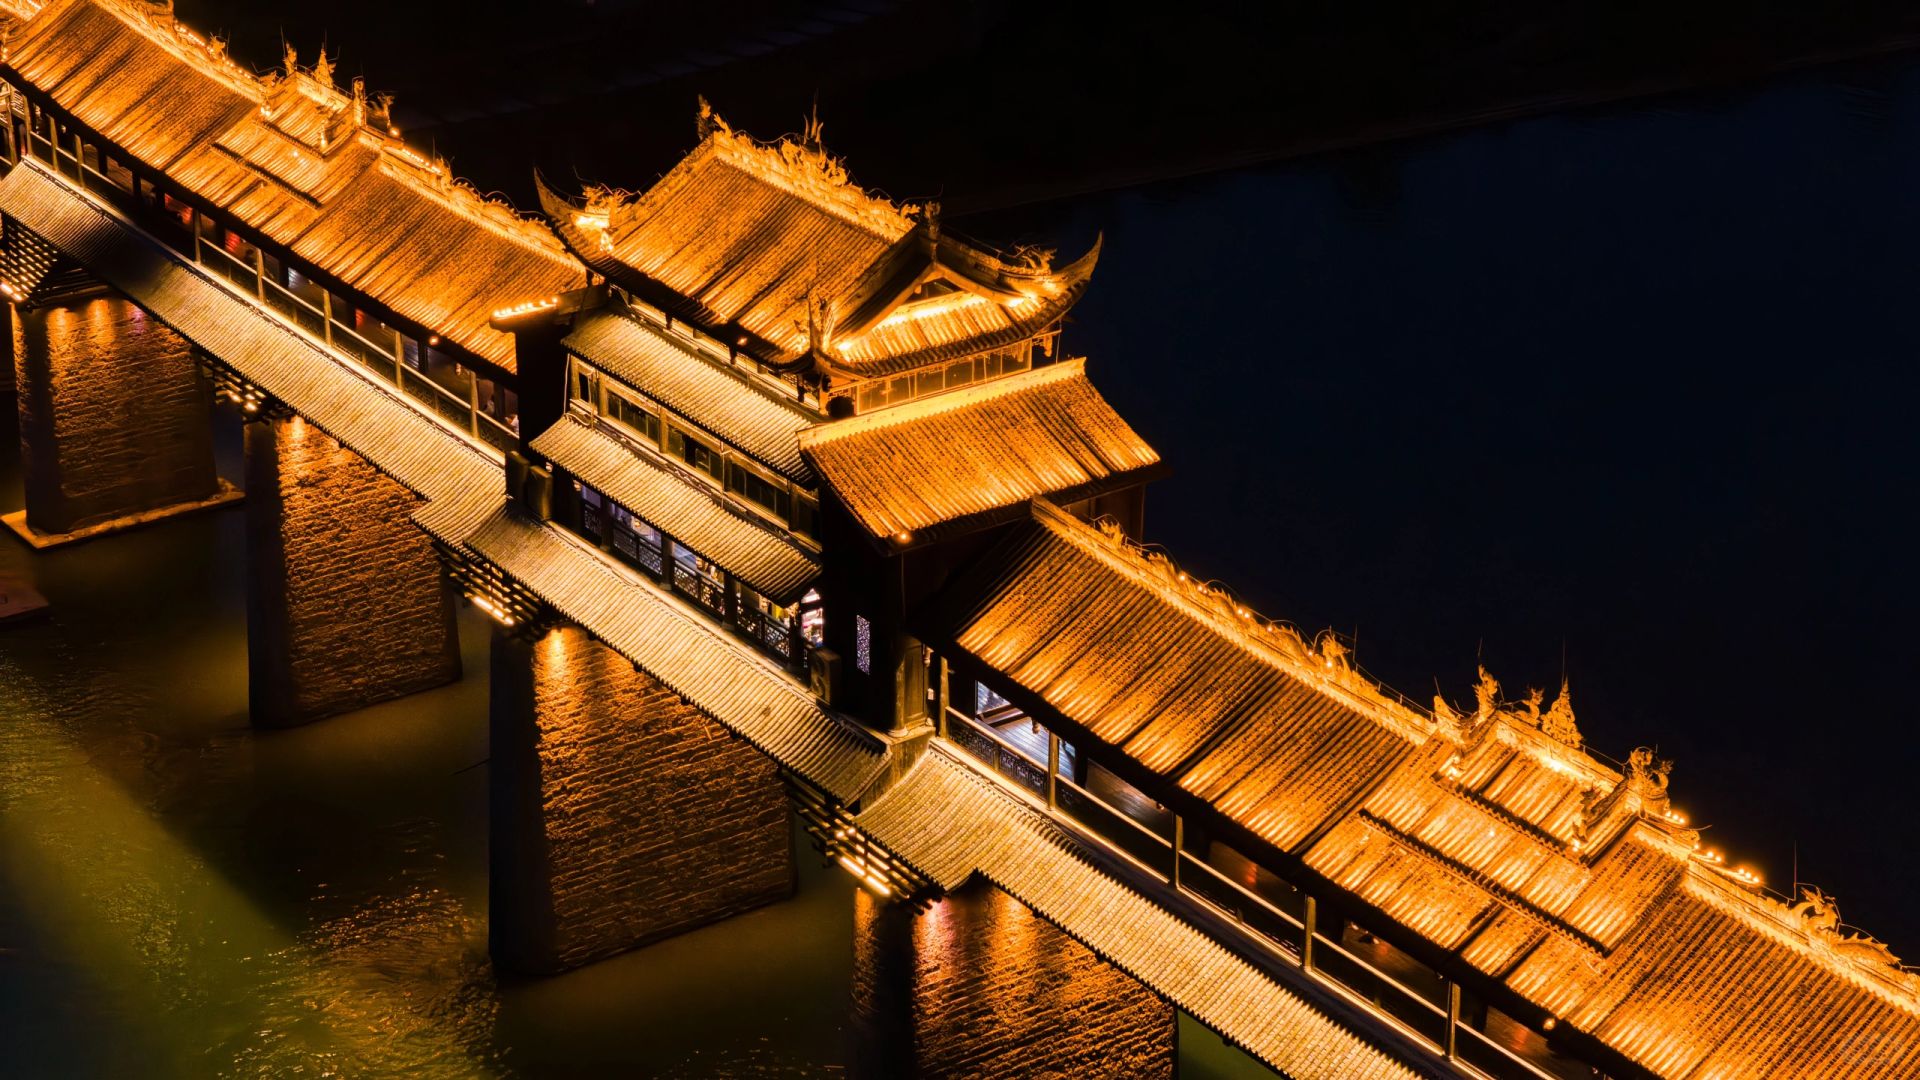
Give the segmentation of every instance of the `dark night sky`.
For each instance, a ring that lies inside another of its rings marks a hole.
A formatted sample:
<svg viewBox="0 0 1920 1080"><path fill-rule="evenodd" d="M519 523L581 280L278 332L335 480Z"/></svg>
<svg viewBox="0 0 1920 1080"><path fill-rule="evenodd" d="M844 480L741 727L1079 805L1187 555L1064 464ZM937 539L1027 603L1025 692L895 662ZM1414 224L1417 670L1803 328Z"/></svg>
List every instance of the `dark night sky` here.
<svg viewBox="0 0 1920 1080"><path fill-rule="evenodd" d="M400 93L401 117L482 186L524 197L527 162L640 188L691 144L695 92L758 135L794 129L817 89L830 145L868 182L903 196L938 192L951 208L990 206L1080 187L1116 190L954 220L990 239L1054 238L1067 250L1106 230L1104 262L1068 336L1104 390L1176 468L1149 498L1148 531L1187 566L1232 583L1269 615L1358 634L1361 663L1410 695L1467 698L1476 648L1510 688L1557 683L1563 650L1587 736L1616 758L1645 742L1678 761L1672 790L1713 841L1784 889L1797 841L1802 876L1839 896L1848 917L1920 960L1916 725L1915 408L1920 241L1920 65L1910 53L1759 78L1781 62L1905 41L1913 17L1876 5L1769 7L1715 22L1713 5L1691 5L1687 24L1629 3L1519 15L1487 2L1442 15L1283 4L1249 27L1191 8L1150 25L1090 21L991 4L712 5L382 6L350 2L270 15L263 5L181 0L182 18L235 32L238 56L271 63L282 28L310 55L324 28L349 73ZM1151 186L1128 182L1486 114L1522 102L1545 117ZM1716 89L1586 110L1556 104L1697 83Z"/></svg>

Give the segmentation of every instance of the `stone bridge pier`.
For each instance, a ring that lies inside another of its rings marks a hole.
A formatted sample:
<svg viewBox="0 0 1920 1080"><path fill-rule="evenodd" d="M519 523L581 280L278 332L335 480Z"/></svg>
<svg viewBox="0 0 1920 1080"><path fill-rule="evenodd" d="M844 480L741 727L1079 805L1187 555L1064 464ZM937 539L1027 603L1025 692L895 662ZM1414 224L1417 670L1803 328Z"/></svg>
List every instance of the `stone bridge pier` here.
<svg viewBox="0 0 1920 1080"><path fill-rule="evenodd" d="M35 547L49 547L220 504L240 496L215 473L210 412L211 392L187 341L128 300L101 287L81 287L29 307L14 307L11 345L21 436L26 509L6 516L6 523Z"/></svg>
<svg viewBox="0 0 1920 1080"><path fill-rule="evenodd" d="M921 910L858 890L855 910L854 1023L858 1044L854 1075L866 1080L900 1077L936 1078L1031 1077L1058 1080L1169 1080L1175 1073L1177 1025L1176 1010L1128 974L1109 964L1000 889L978 879Z"/></svg>
<svg viewBox="0 0 1920 1080"><path fill-rule="evenodd" d="M527 975L558 972L787 897L795 888L789 801L773 761L575 625L565 624L540 631L531 641L496 631L491 659L491 951L497 968Z"/></svg>
<svg viewBox="0 0 1920 1080"><path fill-rule="evenodd" d="M293 726L459 680L461 668L453 593L427 535L409 521L419 501L411 492L318 428L296 417L253 420L246 425L250 713L256 726Z"/></svg>

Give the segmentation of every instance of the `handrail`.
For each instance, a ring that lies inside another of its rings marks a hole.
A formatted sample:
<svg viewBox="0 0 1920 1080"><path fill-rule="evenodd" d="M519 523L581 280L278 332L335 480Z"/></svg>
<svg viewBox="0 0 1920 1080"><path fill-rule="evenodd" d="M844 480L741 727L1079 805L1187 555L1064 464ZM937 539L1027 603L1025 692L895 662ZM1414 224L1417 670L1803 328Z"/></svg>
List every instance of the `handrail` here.
<svg viewBox="0 0 1920 1080"><path fill-rule="evenodd" d="M166 250L184 266L215 271L200 275L250 305L260 315L271 318L318 347L328 357L358 373L366 364L343 362L352 360L325 339L274 306L266 297L242 288L213 266L167 243L87 184L85 174L91 174L120 194L128 194L109 178L54 142L50 145L57 162L50 172L93 206L117 218ZM320 317L323 327L328 323L377 351L384 359L395 356L335 321L296 294L260 276L256 267L248 266L215 244L199 243L194 246L201 252L213 251L264 286ZM489 455L504 460L504 452L474 432L450 422L435 409L416 409ZM487 416L473 409L469 403L427 377L413 373L444 400L471 416ZM74 163L76 175L69 177L56 166L60 157ZM410 396L404 377L388 383L400 391L402 399Z"/></svg>
<svg viewBox="0 0 1920 1080"><path fill-rule="evenodd" d="M1182 856L1187 859L1190 865L1201 870L1214 879L1232 890L1241 897L1258 905L1267 912L1287 922L1297 929L1304 930L1304 923L1231 878L1209 863L1183 851Z"/></svg>
<svg viewBox="0 0 1920 1080"><path fill-rule="evenodd" d="M1299 954L1279 947L1284 944L1262 933L1237 913L1225 909L1205 894L1166 877L1166 868L1151 865L1058 805L1049 806L1002 775L997 767L989 768L970 750L959 757L1082 837L1161 880L1162 884L1220 914L1234 929L1247 935L1253 942L1292 961L1349 1000L1445 1056L1446 1048L1393 1012L1365 996L1364 988L1350 985L1333 972L1307 961L1304 949ZM1316 949L1329 950L1430 1015L1471 1036L1538 1080L1559 1080L1463 1022L1451 1021L1450 1013L1398 979L1345 948L1340 942L1316 931L1312 934ZM1305 931L1305 924L1186 850L1175 851L1172 843L1083 786L1056 775L1055 783L1086 798L1182 861L1181 866L1194 867L1292 928ZM949 725L957 720L963 729L985 737L997 748L1044 770L1046 766L986 725L951 704L945 710ZM1455 1055L1448 1059L1452 1066L1479 1077L1487 1074Z"/></svg>
<svg viewBox="0 0 1920 1080"><path fill-rule="evenodd" d="M1559 1078L1545 1072L1492 1039L1488 1035L1465 1023L1456 1025L1456 1030L1468 1034L1475 1041L1494 1051L1517 1066L1545 1080L1559 1080ZM1481 1071L1474 1068L1475 1073Z"/></svg>
<svg viewBox="0 0 1920 1080"><path fill-rule="evenodd" d="M1390 974L1381 970L1363 958L1346 949L1336 940L1316 931L1315 936L1317 942L1325 946L1376 976L1387 984L1435 1014L1443 1017L1447 1015L1445 1010L1435 1005L1415 990L1396 979Z"/></svg>

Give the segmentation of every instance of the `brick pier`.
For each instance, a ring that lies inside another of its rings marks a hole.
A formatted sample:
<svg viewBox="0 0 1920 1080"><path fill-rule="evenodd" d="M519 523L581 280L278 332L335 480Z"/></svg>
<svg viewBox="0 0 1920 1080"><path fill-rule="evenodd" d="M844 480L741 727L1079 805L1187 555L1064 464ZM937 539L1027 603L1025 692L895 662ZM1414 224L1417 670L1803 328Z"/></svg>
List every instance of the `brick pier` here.
<svg viewBox="0 0 1920 1080"><path fill-rule="evenodd" d="M773 761L575 626L548 629L532 643L495 633L492 664L491 946L496 966L521 973L547 973L571 968L786 897L794 887L789 803Z"/></svg>
<svg viewBox="0 0 1920 1080"><path fill-rule="evenodd" d="M418 501L413 494L320 430L297 418L247 424L250 700L253 723L264 726L292 726L456 681L461 669L452 593L427 536L408 520Z"/></svg>
<svg viewBox="0 0 1920 1080"><path fill-rule="evenodd" d="M1175 1008L995 887L978 880L917 914L906 905L885 903L861 889L855 907L854 1019L859 1041L855 1075L871 1080L908 1076L924 1078L1025 1077L1059 1080L1105 1078L1165 1080L1174 1074L1177 1026Z"/></svg>
<svg viewBox="0 0 1920 1080"><path fill-rule="evenodd" d="M121 296L97 291L14 313L11 351L18 398L25 494L25 511L7 516L6 523L37 548L83 539L238 498L215 474L210 413L211 394L186 341Z"/></svg>

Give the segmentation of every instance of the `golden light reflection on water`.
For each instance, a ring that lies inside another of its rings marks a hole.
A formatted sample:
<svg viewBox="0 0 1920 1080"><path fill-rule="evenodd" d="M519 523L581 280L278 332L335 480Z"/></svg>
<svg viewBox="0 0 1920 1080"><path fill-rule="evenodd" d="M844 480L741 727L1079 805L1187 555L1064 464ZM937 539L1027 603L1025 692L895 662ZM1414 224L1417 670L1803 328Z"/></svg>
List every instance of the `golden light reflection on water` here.
<svg viewBox="0 0 1920 1080"><path fill-rule="evenodd" d="M500 987L486 962L486 627L473 615L463 629L467 682L293 731L257 733L246 727L246 651L240 514L209 515L41 557L0 544L0 573L22 572L55 603L52 622L0 631L0 1031L14 1076L530 1076L583 1071L652 1076L817 1076L839 1068L851 926L845 882L809 867L799 899L564 977ZM17 477L0 451L0 505L18 503Z"/></svg>

